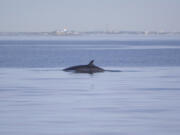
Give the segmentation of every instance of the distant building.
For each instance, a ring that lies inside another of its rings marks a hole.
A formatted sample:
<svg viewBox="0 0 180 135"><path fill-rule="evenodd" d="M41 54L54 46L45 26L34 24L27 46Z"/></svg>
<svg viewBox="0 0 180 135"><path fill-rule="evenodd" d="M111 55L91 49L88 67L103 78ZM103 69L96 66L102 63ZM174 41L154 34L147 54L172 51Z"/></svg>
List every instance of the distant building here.
<svg viewBox="0 0 180 135"><path fill-rule="evenodd" d="M57 30L51 33L51 34L56 35L64 36L69 35L79 35L79 33L74 31L70 31L66 28L65 28L61 30Z"/></svg>

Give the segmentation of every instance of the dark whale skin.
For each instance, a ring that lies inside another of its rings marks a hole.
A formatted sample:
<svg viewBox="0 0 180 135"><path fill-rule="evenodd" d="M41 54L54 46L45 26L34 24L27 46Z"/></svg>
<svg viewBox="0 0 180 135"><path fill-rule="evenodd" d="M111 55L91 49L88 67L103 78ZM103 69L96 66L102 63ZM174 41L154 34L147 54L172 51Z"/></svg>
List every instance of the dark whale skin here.
<svg viewBox="0 0 180 135"><path fill-rule="evenodd" d="M105 70L97 66L96 66L93 64L94 60L93 60L87 65L83 65L73 66L68 68L62 69L65 71L73 71L77 73L91 73L89 74L100 72L104 72Z"/></svg>

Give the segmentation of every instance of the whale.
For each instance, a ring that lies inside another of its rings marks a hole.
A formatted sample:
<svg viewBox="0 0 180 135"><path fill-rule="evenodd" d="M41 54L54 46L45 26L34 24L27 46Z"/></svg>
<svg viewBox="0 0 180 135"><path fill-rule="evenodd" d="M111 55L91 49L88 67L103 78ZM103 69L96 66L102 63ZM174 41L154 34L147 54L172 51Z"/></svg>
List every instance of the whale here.
<svg viewBox="0 0 180 135"><path fill-rule="evenodd" d="M62 70L69 72L82 73L87 73L91 74L100 72L104 72L105 70L104 69L99 67L94 64L94 60L92 60L88 63L90 64L84 65L80 65L69 67Z"/></svg>

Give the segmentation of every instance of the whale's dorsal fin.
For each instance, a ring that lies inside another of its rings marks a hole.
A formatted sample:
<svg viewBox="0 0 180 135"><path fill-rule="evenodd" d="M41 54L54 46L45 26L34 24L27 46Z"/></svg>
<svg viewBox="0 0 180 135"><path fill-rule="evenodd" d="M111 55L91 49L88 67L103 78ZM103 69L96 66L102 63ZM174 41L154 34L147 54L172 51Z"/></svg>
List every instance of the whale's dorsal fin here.
<svg viewBox="0 0 180 135"><path fill-rule="evenodd" d="M89 66L93 66L94 64L93 65L94 61L95 60L91 60L89 64L87 65Z"/></svg>

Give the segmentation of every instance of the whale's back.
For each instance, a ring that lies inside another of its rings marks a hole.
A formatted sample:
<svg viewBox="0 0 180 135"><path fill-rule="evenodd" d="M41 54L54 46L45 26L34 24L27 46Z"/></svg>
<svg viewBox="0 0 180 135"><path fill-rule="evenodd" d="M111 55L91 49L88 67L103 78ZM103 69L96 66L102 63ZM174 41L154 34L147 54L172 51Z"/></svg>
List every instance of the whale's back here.
<svg viewBox="0 0 180 135"><path fill-rule="evenodd" d="M100 72L104 72L104 69L100 68L101 67L96 66L93 64L94 60L93 60L87 65L82 65L74 66L64 69L64 71L73 71L79 73L93 73Z"/></svg>
<svg viewBox="0 0 180 135"><path fill-rule="evenodd" d="M96 66L93 66L91 67L87 65L81 65L79 66L74 66L64 69L64 71L73 71L79 73L91 73L102 72L105 70Z"/></svg>

